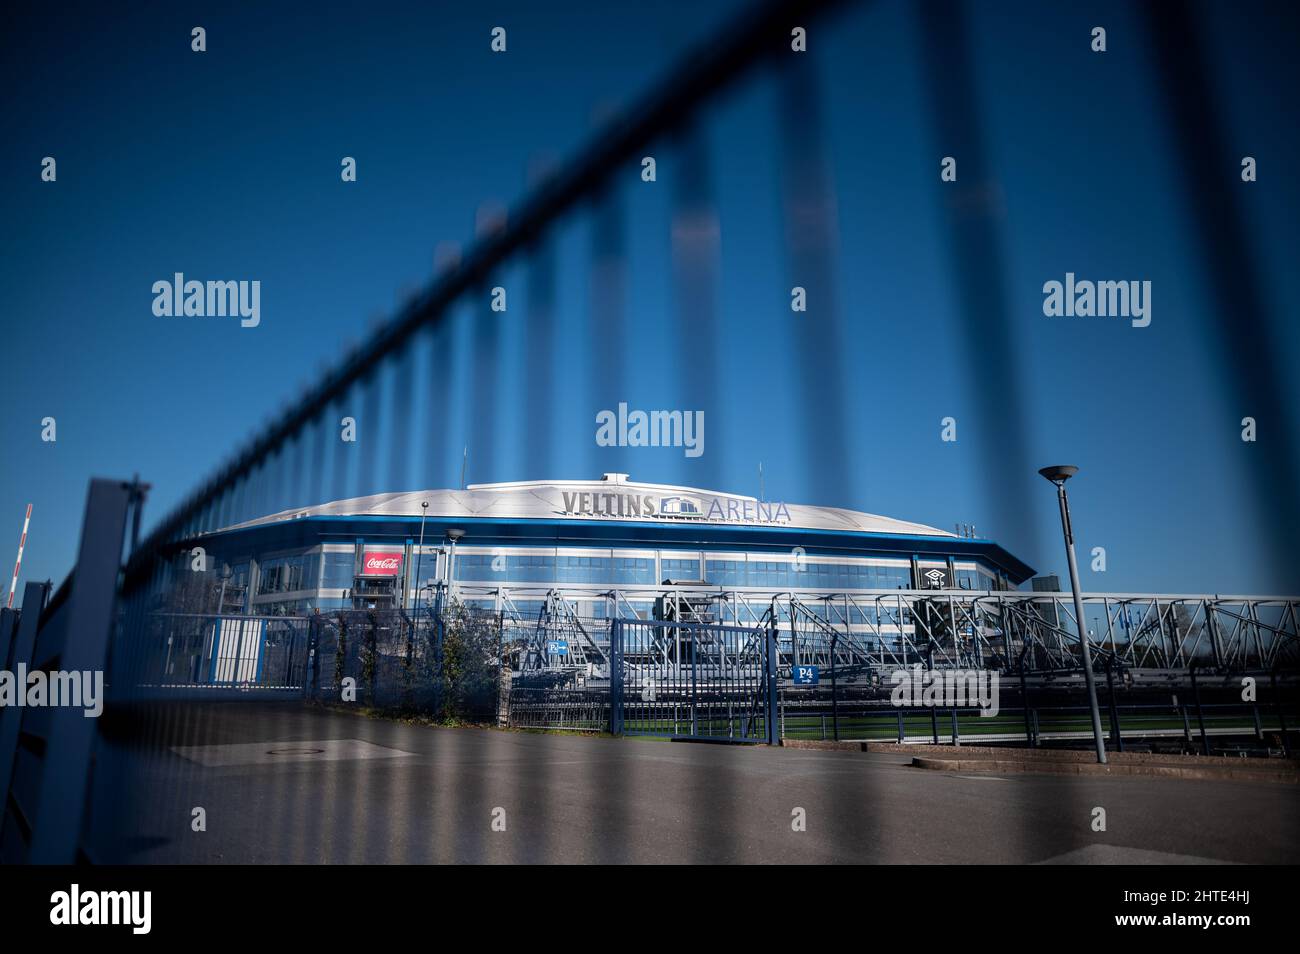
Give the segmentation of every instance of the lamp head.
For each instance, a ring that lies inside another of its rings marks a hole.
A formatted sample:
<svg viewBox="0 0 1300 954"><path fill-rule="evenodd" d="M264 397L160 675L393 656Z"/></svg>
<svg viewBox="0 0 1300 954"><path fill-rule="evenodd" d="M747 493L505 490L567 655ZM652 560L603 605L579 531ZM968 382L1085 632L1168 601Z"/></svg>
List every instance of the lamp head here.
<svg viewBox="0 0 1300 954"><path fill-rule="evenodd" d="M1078 467L1070 465L1056 465L1042 468L1038 471L1045 479L1059 487L1078 472Z"/></svg>
<svg viewBox="0 0 1300 954"><path fill-rule="evenodd" d="M458 541L465 536L465 531L462 529L455 528L446 530L446 534L449 539L454 542Z"/></svg>

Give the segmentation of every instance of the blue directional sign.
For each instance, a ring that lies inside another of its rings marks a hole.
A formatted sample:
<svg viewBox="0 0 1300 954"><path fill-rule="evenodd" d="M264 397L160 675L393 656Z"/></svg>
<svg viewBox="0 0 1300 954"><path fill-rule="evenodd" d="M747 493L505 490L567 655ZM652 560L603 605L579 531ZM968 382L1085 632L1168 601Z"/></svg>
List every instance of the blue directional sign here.
<svg viewBox="0 0 1300 954"><path fill-rule="evenodd" d="M819 683L819 667L815 665L803 665L793 667L792 674L792 680L794 684L801 685L815 685Z"/></svg>
<svg viewBox="0 0 1300 954"><path fill-rule="evenodd" d="M563 640L549 640L547 644L547 651L549 655L559 655L563 656L568 654L568 642Z"/></svg>

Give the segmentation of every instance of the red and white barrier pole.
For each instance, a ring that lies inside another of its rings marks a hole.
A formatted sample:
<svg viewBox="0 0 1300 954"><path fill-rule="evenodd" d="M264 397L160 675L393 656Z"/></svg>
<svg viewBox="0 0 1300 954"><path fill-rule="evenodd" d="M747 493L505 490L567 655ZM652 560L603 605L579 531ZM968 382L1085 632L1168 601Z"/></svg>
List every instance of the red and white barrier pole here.
<svg viewBox="0 0 1300 954"><path fill-rule="evenodd" d="M18 580L32 509L32 503L27 505L23 529L18 550L16 562L8 598L7 607L11 610Z"/></svg>

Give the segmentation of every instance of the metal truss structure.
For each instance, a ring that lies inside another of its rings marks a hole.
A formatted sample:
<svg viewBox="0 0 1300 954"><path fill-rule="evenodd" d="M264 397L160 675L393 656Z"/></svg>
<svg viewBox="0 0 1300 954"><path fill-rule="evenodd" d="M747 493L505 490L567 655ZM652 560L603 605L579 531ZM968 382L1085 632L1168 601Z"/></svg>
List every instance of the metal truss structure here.
<svg viewBox="0 0 1300 954"><path fill-rule="evenodd" d="M533 629L521 628L517 610L507 621L503 615L503 632L509 632L508 643L517 647L521 656L520 671L530 673L579 671L608 678L610 649L607 627L602 633L593 625L593 621L582 621L572 604L556 589L547 593L544 605Z"/></svg>
<svg viewBox="0 0 1300 954"><path fill-rule="evenodd" d="M579 672L593 679L608 678L610 620L645 618L634 607L652 602L656 619L692 623L709 620L729 625L776 629L780 672L786 678L795 665L834 669L846 679L873 678L903 667L993 670L1051 678L1080 672L1080 630L1070 594L949 590L886 590L845 593L740 591L698 586L663 588L512 588L465 583L456 585L456 597L500 612L507 643L518 657L515 671L521 675ZM1300 597L1100 593L1084 595L1084 624L1097 665L1140 677L1187 673L1264 674L1300 667ZM543 603L537 619L526 618L515 606L526 599ZM604 609L586 618L579 614L579 601Z"/></svg>

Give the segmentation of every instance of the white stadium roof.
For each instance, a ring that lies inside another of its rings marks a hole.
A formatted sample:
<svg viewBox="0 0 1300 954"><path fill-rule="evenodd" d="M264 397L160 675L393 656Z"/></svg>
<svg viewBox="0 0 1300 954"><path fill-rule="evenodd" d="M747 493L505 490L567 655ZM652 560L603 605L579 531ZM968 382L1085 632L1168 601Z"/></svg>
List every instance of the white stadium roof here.
<svg viewBox="0 0 1300 954"><path fill-rule="evenodd" d="M426 501L428 518L470 519L474 518L601 521L707 525L754 526L956 538L954 534L921 524L845 509L770 501L761 502L753 497L679 486L629 481L626 474L609 473L597 480L561 481L531 481L470 485L467 489L377 494L280 512L224 529L239 529L278 524L308 517L381 516L420 517Z"/></svg>

